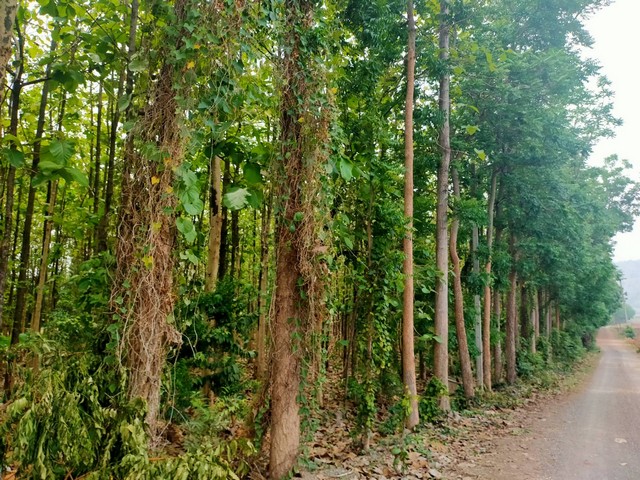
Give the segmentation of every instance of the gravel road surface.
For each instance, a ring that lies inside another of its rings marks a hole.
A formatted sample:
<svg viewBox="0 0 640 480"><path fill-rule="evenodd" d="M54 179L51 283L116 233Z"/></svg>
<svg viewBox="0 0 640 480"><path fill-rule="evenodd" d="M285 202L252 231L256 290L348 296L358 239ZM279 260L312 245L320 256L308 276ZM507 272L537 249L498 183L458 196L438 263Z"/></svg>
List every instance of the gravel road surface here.
<svg viewBox="0 0 640 480"><path fill-rule="evenodd" d="M584 389L565 404L552 417L541 448L549 453L550 459L545 468L546 478L557 480L640 480L640 356L615 327L602 328L598 336L598 343L602 351L602 356L594 374Z"/></svg>

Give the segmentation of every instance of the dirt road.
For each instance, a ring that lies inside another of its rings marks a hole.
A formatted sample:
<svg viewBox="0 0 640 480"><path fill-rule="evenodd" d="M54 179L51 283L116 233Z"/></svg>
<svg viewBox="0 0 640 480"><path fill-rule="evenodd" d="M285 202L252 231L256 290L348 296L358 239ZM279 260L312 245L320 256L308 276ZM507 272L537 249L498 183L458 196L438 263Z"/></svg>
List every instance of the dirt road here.
<svg viewBox="0 0 640 480"><path fill-rule="evenodd" d="M548 436L544 441L544 448L551 453L549 465L545 469L549 479L558 480L623 480L640 479L640 356L618 332L615 328L609 327L601 330L598 341L602 354L599 364L587 387L575 396L561 408L549 424L560 428L551 428Z"/></svg>
<svg viewBox="0 0 640 480"><path fill-rule="evenodd" d="M452 478L467 478L489 480L640 480L640 355L630 343L620 335L616 328L608 327L601 330L598 336L598 343L602 351L599 362L593 374L582 388L570 395L532 409L521 420L521 433L508 432L491 442L488 452L473 459L473 467Z"/></svg>

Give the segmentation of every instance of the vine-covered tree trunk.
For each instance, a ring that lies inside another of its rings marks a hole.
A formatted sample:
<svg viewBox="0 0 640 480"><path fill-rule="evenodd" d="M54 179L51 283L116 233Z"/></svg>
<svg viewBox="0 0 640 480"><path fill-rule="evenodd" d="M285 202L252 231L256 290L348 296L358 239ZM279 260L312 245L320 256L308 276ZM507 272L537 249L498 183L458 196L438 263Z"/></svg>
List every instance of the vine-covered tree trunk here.
<svg viewBox="0 0 640 480"><path fill-rule="evenodd" d="M184 70L177 69L168 49L180 50L184 42L185 31L182 26L187 14L188 0L179 0L174 3L176 33L167 35L163 62L150 92L140 120L133 131L139 137L127 149L127 168L123 171L118 245L116 250L117 272L113 296L119 306L124 305L126 313L121 315L124 328L121 347L129 372L128 391L130 399L141 398L147 405L146 421L153 442L158 434L161 379L168 347L181 344L181 336L169 320L173 314L175 299L173 280L175 261L174 249L176 238L174 213L177 201L172 189L174 182L174 173L183 161L185 139L181 130L182 114L177 101L177 95L185 95L188 87L182 77ZM156 150L149 156L149 147L137 149L138 143L144 147L153 144Z"/></svg>
<svg viewBox="0 0 640 480"><path fill-rule="evenodd" d="M222 212L221 208L222 204L221 160L218 155L213 155L210 161L210 190L209 195L210 199L209 204L209 234L207 250L207 262L205 276L205 290L211 292L215 290L220 266L220 252L222 225Z"/></svg>
<svg viewBox="0 0 640 480"><path fill-rule="evenodd" d="M491 369L491 313L492 295L491 283L492 261L493 234L494 226L494 216L497 186L497 171L495 167L492 174L488 205L488 221L486 237L487 239L487 252L488 258L485 267L485 279L484 294L482 336L483 350L483 381L485 389L490 391L492 387ZM493 294L499 295L497 291Z"/></svg>
<svg viewBox="0 0 640 480"><path fill-rule="evenodd" d="M440 380L448 392L448 364L449 360L448 347L448 228L447 220L449 177L449 168L451 156L450 137L450 77L446 67L441 74L439 92L439 108L443 119L439 137L439 144L441 156L438 172L437 187L436 234L436 267L438 274L435 292L435 333L442 341L435 343L434 352L434 376ZM449 43L450 33L448 0L440 0L440 25L439 33L440 59L443 64L447 65L449 57ZM447 392L440 399L440 407L446 411L450 410L450 404Z"/></svg>
<svg viewBox="0 0 640 480"><path fill-rule="evenodd" d="M459 226L459 218L456 214L451 223L450 244L450 252L452 263L454 279L455 324L458 343L458 350L462 375L462 379L464 392L466 398L473 398L475 393L474 390L474 382L469 353L467 335L464 314L464 303L461 274L460 259L457 250L457 241ZM460 198L460 188L458 178L457 171L454 167L452 170L452 178L455 198Z"/></svg>
<svg viewBox="0 0 640 480"><path fill-rule="evenodd" d="M405 423L410 430L419 423L418 402L415 365L414 340L414 297L413 258L413 195L414 185L413 172L414 164L413 127L413 113L415 74L416 53L415 49L416 33L413 0L408 0L407 8L408 28L407 77L407 88L405 108L405 173L404 196L404 214L408 221L403 245L404 251L403 271L404 277L402 340L402 367L404 384L410 399L410 411Z"/></svg>
<svg viewBox="0 0 640 480"><path fill-rule="evenodd" d="M321 320L317 317L322 307L322 285L315 258L318 240L316 203L319 197L319 167L325 160L325 143L328 139L328 125L324 104L319 97L324 86L322 68L317 62L317 39L312 32L314 21L313 0L285 0L281 50L279 89L280 97L280 152L274 164L276 227L276 282L272 336L271 438L269 475L272 480L285 478L294 466L299 452L300 436L300 420L298 403L303 345L308 347L308 337Z"/></svg>

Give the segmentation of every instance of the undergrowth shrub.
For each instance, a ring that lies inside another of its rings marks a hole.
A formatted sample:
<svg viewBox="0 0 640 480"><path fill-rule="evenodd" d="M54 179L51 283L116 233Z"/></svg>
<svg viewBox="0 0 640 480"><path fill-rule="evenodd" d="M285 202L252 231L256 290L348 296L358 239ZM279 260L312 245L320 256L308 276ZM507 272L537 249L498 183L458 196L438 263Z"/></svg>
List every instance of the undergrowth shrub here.
<svg viewBox="0 0 640 480"><path fill-rule="evenodd" d="M192 391L205 385L218 395L234 395L240 393L245 389L244 380L244 365L247 359L253 357L255 353L249 347L252 332L257 321L257 312L250 312L249 305L257 293L251 288L243 286L229 279L220 281L215 292L201 294L194 299L184 299L179 306L176 315L177 323L185 338L176 363L176 371L181 373L176 378L176 400L178 404L187 405Z"/></svg>
<svg viewBox="0 0 640 480"><path fill-rule="evenodd" d="M66 352L49 340L37 336L22 347L22 357L29 361L36 349L41 355L41 367L30 381L22 383L0 418L0 467L7 465L17 468L17 478L36 479L42 480L80 477L93 480L128 479L170 480L177 479L215 479L238 478L248 472L248 465L244 459L253 454L255 450L249 439L227 439L219 433L230 424L222 420L222 407L211 412L209 417L199 419L200 425L192 424L192 431L184 443L185 453L178 456L160 454L151 456L148 447L148 436L144 425L145 405L138 401L129 402L126 397L125 377L98 357L89 353ZM223 414L230 418L233 413L242 414L231 407Z"/></svg>
<svg viewBox="0 0 640 480"><path fill-rule="evenodd" d="M570 334L567 332L554 330L551 336L551 341L552 349L555 361L564 363L571 364L583 357L586 351L580 338Z"/></svg>
<svg viewBox="0 0 640 480"><path fill-rule="evenodd" d="M636 336L635 330L631 327L630 326L626 326L622 332L623 336L630 339L634 339Z"/></svg>
<svg viewBox="0 0 640 480"><path fill-rule="evenodd" d="M516 368L518 376L524 379L530 379L538 375L545 367L544 355L540 352L532 352L527 348L517 351Z"/></svg>
<svg viewBox="0 0 640 480"><path fill-rule="evenodd" d="M426 422L433 422L442 418L444 412L442 410L439 405L439 398L444 395L448 394L447 388L440 380L435 377L432 377L425 389L424 395L421 397L419 405L419 411L421 419Z"/></svg>

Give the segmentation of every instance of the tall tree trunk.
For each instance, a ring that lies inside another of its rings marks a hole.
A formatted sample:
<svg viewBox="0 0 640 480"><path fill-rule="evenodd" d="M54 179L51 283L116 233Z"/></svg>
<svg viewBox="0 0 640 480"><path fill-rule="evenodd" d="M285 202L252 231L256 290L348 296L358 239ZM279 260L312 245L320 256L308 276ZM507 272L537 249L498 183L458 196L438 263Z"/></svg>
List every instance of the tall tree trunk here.
<svg viewBox="0 0 640 480"><path fill-rule="evenodd" d="M32 163L29 172L29 184L22 235L16 297L10 342L12 346L17 344L24 327L24 320L26 313L26 298L29 287L27 280L27 276L29 268L31 241L31 233L36 192L33 180L38 170L38 165L40 160L41 142L44 132L50 84L50 80L45 80L43 84L39 108L38 118L34 143ZM11 365L7 369L5 377L5 395L10 396L13 385L13 371L15 367ZM48 63L45 72L45 78L49 78L51 74L52 64ZM52 39L50 50L52 55L56 48L56 41Z"/></svg>
<svg viewBox="0 0 640 480"><path fill-rule="evenodd" d="M443 120L439 138L441 157L438 171L437 190L436 235L436 266L438 274L435 292L435 333L442 341L436 342L434 348L434 376L441 381L447 391L440 399L440 407L446 411L450 410L450 405L448 393L448 269L448 237L447 212L448 208L449 168L451 156L449 115L450 109L450 76L445 65L440 79L439 94L439 107ZM450 33L448 0L440 0L440 12L439 43L440 51L439 58L444 65L448 64L449 56L449 43Z"/></svg>
<svg viewBox="0 0 640 480"><path fill-rule="evenodd" d="M222 203L221 164L221 158L217 155L213 155L210 161L210 168L211 176L210 185L209 232L209 238L207 250L207 263L205 277L205 291L210 292L215 291L220 265L220 251L222 224L222 213L221 209Z"/></svg>
<svg viewBox="0 0 640 480"><path fill-rule="evenodd" d="M476 293L474 296L474 323L475 343L477 354L475 359L476 367L476 376L478 385L482 387L484 378L483 367L483 357L482 318L480 296ZM473 271L477 279L480 274L480 268L478 255L479 235L479 230L478 225L474 222L472 229L471 250L473 258Z"/></svg>
<svg viewBox="0 0 640 480"><path fill-rule="evenodd" d="M139 122L140 145L155 144L162 161L146 157L146 149L139 150L131 138L126 149L127 167L123 170L118 244L116 249L117 271L112 298L121 298L126 312L122 321L125 326L120 347L129 371L128 386L128 398L141 398L147 405L146 421L152 442L157 439L161 378L168 348L181 343L181 335L168 320L173 314L175 302L174 279L175 256L173 251L176 240L175 218L171 212L175 211L177 200L175 195L167 194L174 182L174 172L183 162L185 138L182 132L183 110L179 107L177 97L187 95L189 86L183 75L186 69L177 65L166 49L180 50L188 33L183 27L189 9L188 0L178 0L174 3L175 27L167 33L161 57L165 59L150 87L148 99ZM137 4L132 6L132 14L137 11Z"/></svg>
<svg viewBox="0 0 640 480"><path fill-rule="evenodd" d="M257 344L257 376L260 381L266 381L268 361L267 360L267 343L268 339L267 330L267 326L270 315L267 306L272 302L268 302L268 280L269 276L268 271L270 254L269 241L269 237L271 229L271 196L264 205L261 221L262 220L260 239L260 261L259 284L259 297L258 310L259 314Z"/></svg>
<svg viewBox="0 0 640 480"><path fill-rule="evenodd" d="M100 201L100 182L101 174L102 134L103 98L103 86L100 82L97 98L97 103L96 138L94 158L94 172L92 188L92 209L93 215L97 217L99 211ZM97 244L97 233L98 229L96 225L94 233L94 244Z"/></svg>
<svg viewBox="0 0 640 480"><path fill-rule="evenodd" d="M104 211L100 219L97 231L97 252L108 250L108 233L110 218L113 208L113 204L115 169L115 162L121 110L116 103L114 105L109 142L109 155L106 172ZM133 72L128 67L136 51L136 39L139 16L139 0L132 0L129 23L126 64L119 79L117 99L121 98L123 94L128 96L130 100L125 112L125 118L130 120L134 80ZM126 156L131 157L131 141L133 137L130 134L127 140L128 146ZM129 171L129 165L126 161L123 178L127 176Z"/></svg>
<svg viewBox="0 0 640 480"><path fill-rule="evenodd" d="M506 336L505 342L507 371L507 382L512 385L516 380L516 358L517 324L517 292L518 288L516 267L515 240L513 233L511 233L510 242L510 247L512 262L511 269L509 275L509 288L507 302L507 309Z"/></svg>
<svg viewBox="0 0 640 480"><path fill-rule="evenodd" d="M530 347L531 335L531 319L528 308L529 304L529 299L528 290L523 282L520 286L520 302L519 306L520 332L520 338L524 339L527 343L527 347ZM520 349L520 341L517 345L517 348Z"/></svg>
<svg viewBox="0 0 640 480"><path fill-rule="evenodd" d="M36 288L35 297L34 308L31 321L31 330L36 333L40 331L45 292L45 284L47 279L49 263L49 256L51 244L51 236L57 196L58 186L58 180L48 181L47 202L47 208L43 228L43 239L38 280ZM61 103L60 111L58 116L57 127L58 133L62 132L67 99L64 93ZM37 368L37 357L34 364Z"/></svg>
<svg viewBox="0 0 640 480"><path fill-rule="evenodd" d="M487 238L487 252L488 258L485 267L485 276L483 322L482 328L483 358L483 381L485 389L490 391L492 387L491 368L491 302L492 304L491 291L492 253L493 242L494 216L497 186L497 171L494 166L491 181L491 185L488 204L488 222L486 238ZM500 295L496 291L495 295Z"/></svg>
<svg viewBox="0 0 640 480"><path fill-rule="evenodd" d="M12 227L16 167L10 163L5 183L5 194L3 227L0 248L0 327L2 326L4 315L6 283L8 272L8 261L11 247ZM19 123L20 99L22 88L22 79L24 67L24 38L17 27L18 35L18 62L14 79L11 90L10 117L9 133L14 136L17 136ZM13 150L17 149L13 141L10 145ZM5 75L1 77L4 79Z"/></svg>
<svg viewBox="0 0 640 480"><path fill-rule="evenodd" d="M313 2L309 0L284 0L285 15L281 49L280 108L280 155L274 165L276 192L275 200L278 213L276 229L276 287L274 303L275 309L273 321L273 355L271 409L272 414L269 477L273 480L285 478L294 466L298 455L300 442L300 419L297 398L299 394L302 350L301 339L313 329L320 290L313 273L313 249L317 244L317 237L314 204L317 196L318 176L316 169L327 135L326 122L313 111L323 113L323 108L313 103L313 97L318 94L315 82L322 81L311 41L308 37L313 29Z"/></svg>
<svg viewBox="0 0 640 480"><path fill-rule="evenodd" d="M500 336L499 335L495 342L493 351L494 357L494 379L495 383L499 383L502 381L503 373L502 344L500 340ZM501 293L496 290L493 295L493 314L495 319L496 331L499 333L501 329Z"/></svg>
<svg viewBox="0 0 640 480"><path fill-rule="evenodd" d="M419 423L418 401L416 380L414 344L414 289L413 266L413 193L414 187L413 170L414 166L413 125L413 112L416 56L415 46L416 34L413 0L408 0L407 8L408 28L407 77L407 87L405 109L405 173L404 196L404 215L408 221L403 244L404 253L403 272L405 277L403 299L402 348L402 367L404 384L410 400L410 410L406 422L407 428L412 429Z"/></svg>
<svg viewBox="0 0 640 480"><path fill-rule="evenodd" d="M459 218L457 214L453 219L451 223L450 246L449 246L452 263L454 278L455 320L459 356L462 374L462 380L465 397L469 399L474 397L474 382L469 353L467 335L464 314L464 303L461 276L460 260L457 250L457 239L459 227ZM460 189L457 170L453 167L452 176L454 195L458 200L460 197Z"/></svg>
<svg viewBox="0 0 640 480"><path fill-rule="evenodd" d="M38 281L36 288L36 295L31 324L31 330L36 333L40 332L41 321L44 299L45 289L45 285L47 277L49 262L49 257L53 219L55 209L58 185L58 180L50 181L48 200L47 211L43 229L43 240Z"/></svg>
<svg viewBox="0 0 640 480"><path fill-rule="evenodd" d="M17 0L0 0L0 14L1 18L0 25L0 106L4 101L6 75L8 65L12 55L12 42L14 30L14 26L18 5Z"/></svg>
<svg viewBox="0 0 640 480"><path fill-rule="evenodd" d="M532 333L531 350L532 353L536 353L537 349L537 341L540 332L539 327L539 304L538 300L539 296L537 291L533 291L531 310Z"/></svg>
<svg viewBox="0 0 640 480"><path fill-rule="evenodd" d="M220 255L218 276L220 280L224 278L228 271L228 238L229 210L222 204L222 217L220 243ZM231 180L230 177L230 161L225 161L225 165L223 179L222 191L227 191L229 185Z"/></svg>

